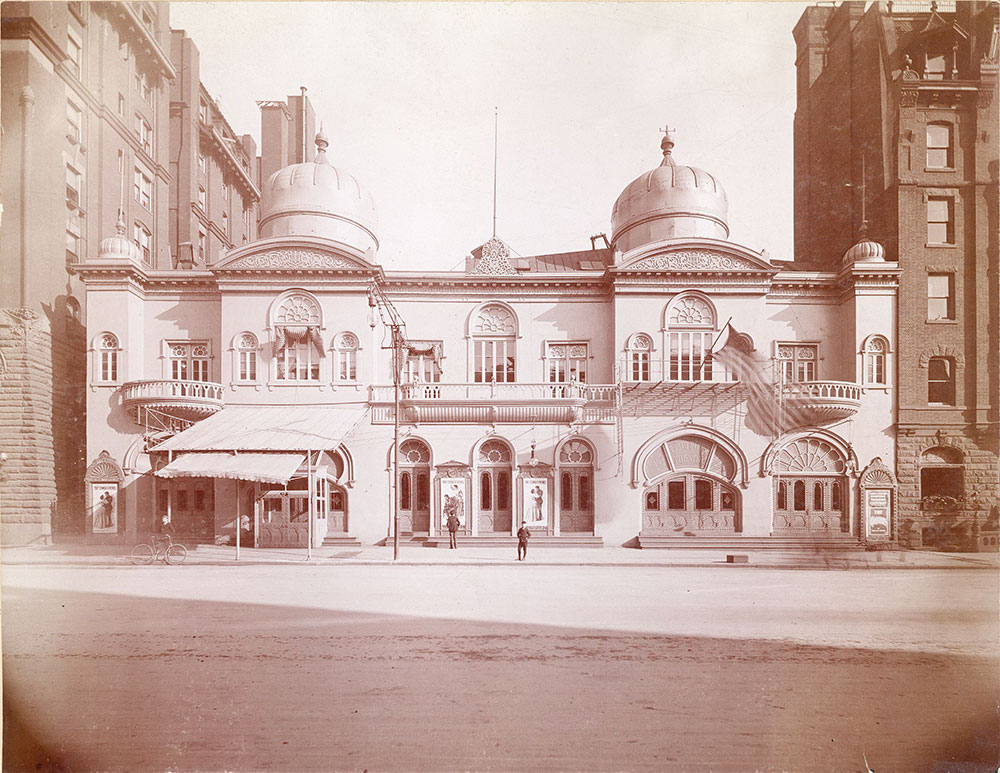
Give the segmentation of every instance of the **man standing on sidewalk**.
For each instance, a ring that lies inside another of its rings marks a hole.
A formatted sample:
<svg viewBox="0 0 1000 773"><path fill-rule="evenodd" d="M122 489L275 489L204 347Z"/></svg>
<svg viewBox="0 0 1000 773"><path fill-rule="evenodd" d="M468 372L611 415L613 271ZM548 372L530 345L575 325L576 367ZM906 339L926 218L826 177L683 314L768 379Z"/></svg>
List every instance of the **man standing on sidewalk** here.
<svg viewBox="0 0 1000 773"><path fill-rule="evenodd" d="M526 559L527 545L531 535L526 525L526 521L522 521L521 526L517 533L518 543L518 560L522 560Z"/></svg>
<svg viewBox="0 0 1000 773"><path fill-rule="evenodd" d="M450 544L449 549L457 549L457 532L460 526L460 521L456 514L453 511L448 517L446 523L449 533Z"/></svg>

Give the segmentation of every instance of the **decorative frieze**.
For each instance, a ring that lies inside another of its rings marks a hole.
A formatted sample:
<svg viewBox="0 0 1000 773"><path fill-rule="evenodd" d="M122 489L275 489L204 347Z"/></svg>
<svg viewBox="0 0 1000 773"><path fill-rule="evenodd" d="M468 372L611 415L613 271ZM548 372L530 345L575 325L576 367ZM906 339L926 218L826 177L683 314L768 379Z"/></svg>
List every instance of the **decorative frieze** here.
<svg viewBox="0 0 1000 773"><path fill-rule="evenodd" d="M287 271L308 270L365 270L367 267L348 259L317 250L301 249L277 249L246 256L233 261L220 268L224 270L248 270L252 271L271 270Z"/></svg>

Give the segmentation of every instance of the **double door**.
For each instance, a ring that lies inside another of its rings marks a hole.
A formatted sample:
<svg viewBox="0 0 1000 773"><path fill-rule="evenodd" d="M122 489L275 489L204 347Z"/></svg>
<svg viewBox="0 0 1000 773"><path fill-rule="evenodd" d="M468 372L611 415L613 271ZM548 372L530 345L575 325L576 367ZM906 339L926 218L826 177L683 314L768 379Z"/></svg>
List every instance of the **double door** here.
<svg viewBox="0 0 1000 773"><path fill-rule="evenodd" d="M511 471L509 467L481 468L478 475L479 497L477 518L478 533L483 534L498 533L511 534L513 524L511 481Z"/></svg>
<svg viewBox="0 0 1000 773"><path fill-rule="evenodd" d="M430 528L430 476L429 467L404 468L400 473L399 488L399 525L400 533L428 533Z"/></svg>

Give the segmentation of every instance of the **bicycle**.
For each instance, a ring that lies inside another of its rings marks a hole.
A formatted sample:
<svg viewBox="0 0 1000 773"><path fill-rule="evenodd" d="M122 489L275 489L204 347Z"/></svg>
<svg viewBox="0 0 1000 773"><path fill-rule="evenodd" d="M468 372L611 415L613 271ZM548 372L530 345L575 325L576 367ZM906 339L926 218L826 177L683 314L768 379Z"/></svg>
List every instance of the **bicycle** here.
<svg viewBox="0 0 1000 773"><path fill-rule="evenodd" d="M188 552L185 546L178 543L174 543L168 534L161 537L153 537L154 544L142 543L135 546L130 553L131 563L135 565L149 565L155 560L161 560L170 565L178 564L184 561Z"/></svg>

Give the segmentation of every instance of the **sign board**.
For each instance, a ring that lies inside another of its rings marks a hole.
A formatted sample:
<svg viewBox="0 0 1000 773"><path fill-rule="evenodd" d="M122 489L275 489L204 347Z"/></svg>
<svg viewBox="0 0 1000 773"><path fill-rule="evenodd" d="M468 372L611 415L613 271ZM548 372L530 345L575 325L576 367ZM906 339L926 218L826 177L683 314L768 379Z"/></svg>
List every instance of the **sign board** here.
<svg viewBox="0 0 1000 773"><path fill-rule="evenodd" d="M119 486L115 483L90 483L91 491L91 501L92 533L116 533L118 529L118 498Z"/></svg>
<svg viewBox="0 0 1000 773"><path fill-rule="evenodd" d="M889 541L891 537L890 528L891 521L892 491L887 489L869 489L864 492L865 508L866 538L870 541Z"/></svg>

